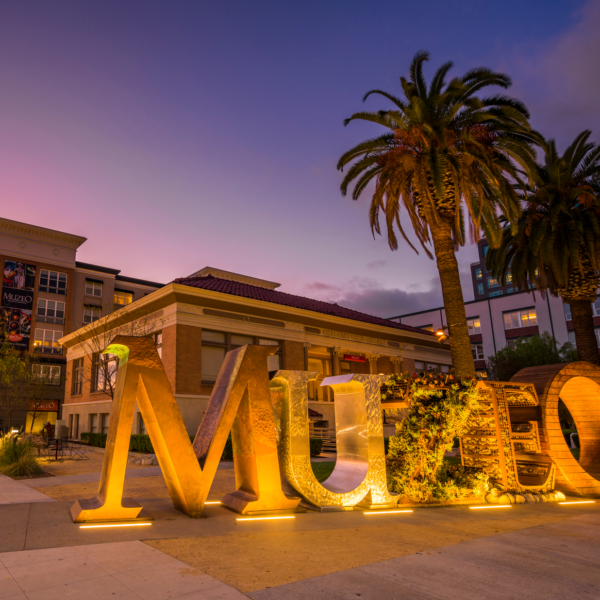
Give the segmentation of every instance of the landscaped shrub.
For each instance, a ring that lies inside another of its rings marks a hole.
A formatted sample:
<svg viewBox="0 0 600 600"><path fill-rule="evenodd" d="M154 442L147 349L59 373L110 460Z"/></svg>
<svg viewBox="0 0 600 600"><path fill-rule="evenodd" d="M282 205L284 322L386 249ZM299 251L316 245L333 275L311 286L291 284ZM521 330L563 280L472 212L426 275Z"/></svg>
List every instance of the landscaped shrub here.
<svg viewBox="0 0 600 600"><path fill-rule="evenodd" d="M323 440L319 438L309 437L310 449L310 456L312 457L320 455L322 451L323 444Z"/></svg>
<svg viewBox="0 0 600 600"><path fill-rule="evenodd" d="M41 467L37 459L37 448L31 439L27 437L20 437L9 433L2 437L0 441L0 470L4 474L10 477L30 477L38 475L42 473Z"/></svg>
<svg viewBox="0 0 600 600"><path fill-rule="evenodd" d="M480 486L478 473L465 470L457 465L444 466L444 454L452 448L456 437L464 433L471 411L478 406L478 392L475 380L456 381L450 376L437 376L432 374L413 377L408 375L394 376L408 381L411 399L410 412L399 428L396 436L390 438L387 464L391 490L404 495L412 502L428 502L458 498L471 493L471 489L478 491L487 486L484 475Z"/></svg>

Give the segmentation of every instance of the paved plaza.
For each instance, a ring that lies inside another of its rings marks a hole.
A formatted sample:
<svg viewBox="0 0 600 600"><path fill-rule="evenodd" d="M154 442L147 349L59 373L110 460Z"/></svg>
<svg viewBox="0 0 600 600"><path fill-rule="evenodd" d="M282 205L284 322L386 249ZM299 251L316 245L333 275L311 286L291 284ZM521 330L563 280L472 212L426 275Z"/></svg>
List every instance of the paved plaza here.
<svg viewBox="0 0 600 600"><path fill-rule="evenodd" d="M82 529L70 521L69 508L74 498L95 495L100 473L87 472L79 464L77 473L24 481L0 477L0 598L18 600L86 597L92 599L242 598L267 599L310 598L320 599L439 598L600 598L600 512L598 504L560 505L553 503L519 505L504 509L472 510L465 506L417 508L411 513L367 515L361 511L341 513L298 513L294 519L269 521L237 521L238 515L217 505L206 505L204 518L193 520L174 510L158 467L129 468L124 493L137 498L155 518L151 526L116 529ZM209 496L214 499L231 489L234 475L230 463L222 463Z"/></svg>

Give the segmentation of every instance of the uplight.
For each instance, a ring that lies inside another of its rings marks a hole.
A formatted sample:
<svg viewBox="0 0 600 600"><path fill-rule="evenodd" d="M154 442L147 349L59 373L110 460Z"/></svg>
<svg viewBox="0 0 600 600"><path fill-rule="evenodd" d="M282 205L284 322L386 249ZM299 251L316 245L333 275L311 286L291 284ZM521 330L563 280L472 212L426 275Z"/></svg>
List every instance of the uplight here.
<svg viewBox="0 0 600 600"><path fill-rule="evenodd" d="M80 525L80 529L97 528L107 528L128 527L149 526L153 524L150 522L140 522L136 523L131 523L109 524L85 525Z"/></svg>
<svg viewBox="0 0 600 600"><path fill-rule="evenodd" d="M591 500L587 500L589 501L573 501L559 502L558 504L562 505L579 504L586 504L595 503L595 501Z"/></svg>
<svg viewBox="0 0 600 600"><path fill-rule="evenodd" d="M473 509L489 509L508 508L512 508L512 506L510 505L486 505L484 506L471 506L468 508Z"/></svg>
<svg viewBox="0 0 600 600"><path fill-rule="evenodd" d="M203 504L207 505L219 505L222 503L219 501L208 501Z"/></svg>
<svg viewBox="0 0 600 600"><path fill-rule="evenodd" d="M366 511L362 514L368 515L387 514L409 513L413 513L413 510L389 510L385 511L381 510L382 511Z"/></svg>
<svg viewBox="0 0 600 600"><path fill-rule="evenodd" d="M295 516L279 516L261 517L257 517L237 518L236 520L241 522L242 521L249 521L270 520L293 519L295 519Z"/></svg>

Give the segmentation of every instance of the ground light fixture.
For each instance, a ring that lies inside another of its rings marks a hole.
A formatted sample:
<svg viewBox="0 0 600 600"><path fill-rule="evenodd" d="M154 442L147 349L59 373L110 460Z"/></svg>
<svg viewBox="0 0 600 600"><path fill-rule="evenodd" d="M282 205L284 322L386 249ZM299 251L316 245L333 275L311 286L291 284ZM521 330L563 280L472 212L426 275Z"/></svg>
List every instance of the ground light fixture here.
<svg viewBox="0 0 600 600"><path fill-rule="evenodd" d="M208 505L220 505L221 503L221 501L207 501L203 504Z"/></svg>
<svg viewBox="0 0 600 600"><path fill-rule="evenodd" d="M490 509L507 508L511 508L513 507L509 504L510 505L491 505L473 506L468 507L471 509Z"/></svg>
<svg viewBox="0 0 600 600"><path fill-rule="evenodd" d="M272 520L291 519L295 519L295 516L291 515L284 515L282 516L276 516L254 517L246 517L238 518L235 520L239 522L248 521Z"/></svg>
<svg viewBox="0 0 600 600"><path fill-rule="evenodd" d="M149 526L153 524L150 522L136 522L134 523L116 523L100 524L96 524L80 525L80 529L105 528L131 527Z"/></svg>
<svg viewBox="0 0 600 600"><path fill-rule="evenodd" d="M581 504L586 504L595 503L595 501L593 500L588 500L584 501L571 501L559 502L558 504L562 505Z"/></svg>
<svg viewBox="0 0 600 600"><path fill-rule="evenodd" d="M406 513L411 513L414 511L409 509L408 509L406 510L387 510L367 511L363 512L363 514L368 515L389 514Z"/></svg>

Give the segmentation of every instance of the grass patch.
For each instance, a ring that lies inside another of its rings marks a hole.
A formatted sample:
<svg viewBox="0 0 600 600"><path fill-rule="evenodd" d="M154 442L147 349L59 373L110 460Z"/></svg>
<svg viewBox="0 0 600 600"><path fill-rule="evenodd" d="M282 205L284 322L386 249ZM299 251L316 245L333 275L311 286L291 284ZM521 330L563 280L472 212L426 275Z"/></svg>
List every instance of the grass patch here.
<svg viewBox="0 0 600 600"><path fill-rule="evenodd" d="M329 462L313 462L311 463L313 471L318 481L322 482L330 476L335 466L335 461Z"/></svg>
<svg viewBox="0 0 600 600"><path fill-rule="evenodd" d="M578 462L580 458L580 448L572 448L570 449L573 456Z"/></svg>

